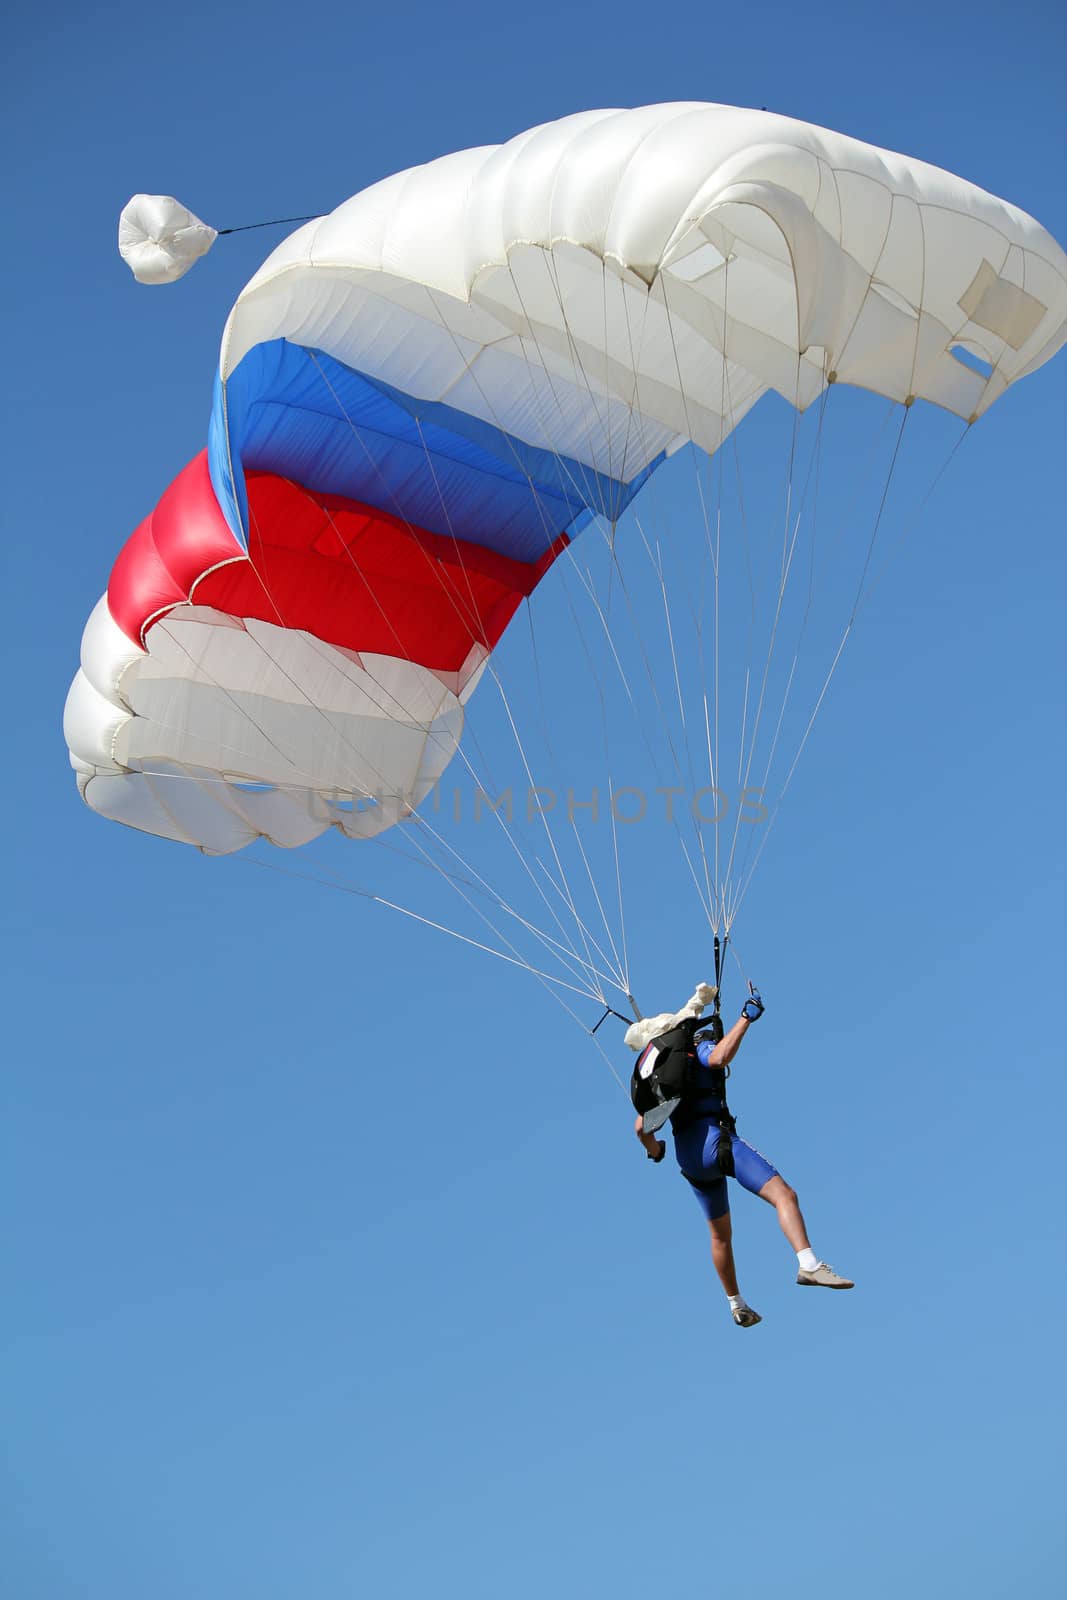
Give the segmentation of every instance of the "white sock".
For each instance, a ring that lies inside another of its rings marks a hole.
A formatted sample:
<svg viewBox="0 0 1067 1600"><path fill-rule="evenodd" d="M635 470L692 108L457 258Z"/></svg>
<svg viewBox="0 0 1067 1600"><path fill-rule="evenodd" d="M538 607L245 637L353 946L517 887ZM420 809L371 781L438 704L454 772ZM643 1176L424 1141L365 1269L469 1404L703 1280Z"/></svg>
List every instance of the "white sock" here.
<svg viewBox="0 0 1067 1600"><path fill-rule="evenodd" d="M751 1309L741 1294L728 1296L730 1309L732 1313L744 1309Z"/></svg>
<svg viewBox="0 0 1067 1600"><path fill-rule="evenodd" d="M810 1246L797 1252L798 1263L801 1271L809 1273L814 1271L820 1265L820 1260Z"/></svg>

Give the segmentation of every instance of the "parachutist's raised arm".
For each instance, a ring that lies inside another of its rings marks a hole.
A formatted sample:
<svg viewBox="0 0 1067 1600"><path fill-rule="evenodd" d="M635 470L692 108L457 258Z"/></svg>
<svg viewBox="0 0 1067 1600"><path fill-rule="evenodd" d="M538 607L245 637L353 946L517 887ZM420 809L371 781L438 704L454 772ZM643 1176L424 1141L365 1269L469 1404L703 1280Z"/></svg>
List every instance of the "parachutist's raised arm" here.
<svg viewBox="0 0 1067 1600"><path fill-rule="evenodd" d="M743 1015L716 1046L708 1054L700 1053L704 1066L717 1067L728 1066L733 1059L748 1028L751 1024Z"/></svg>
<svg viewBox="0 0 1067 1600"><path fill-rule="evenodd" d="M706 1055L701 1055L704 1066L717 1067L728 1066L732 1061L748 1029L763 1013L764 1008L760 995L750 983L750 996L746 1001L739 1019L719 1043Z"/></svg>

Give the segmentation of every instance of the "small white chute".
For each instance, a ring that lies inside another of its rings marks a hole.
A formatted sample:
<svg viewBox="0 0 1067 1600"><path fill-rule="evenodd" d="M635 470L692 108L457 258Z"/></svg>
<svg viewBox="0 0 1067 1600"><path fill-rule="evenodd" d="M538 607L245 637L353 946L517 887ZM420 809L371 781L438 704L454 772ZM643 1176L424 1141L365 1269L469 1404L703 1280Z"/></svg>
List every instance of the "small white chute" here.
<svg viewBox="0 0 1067 1600"><path fill-rule="evenodd" d="M696 1019L718 996L718 988L701 981L696 987L694 993L681 1009L675 1013L664 1013L648 1018L640 1018L629 1026L624 1037L625 1044L635 1052L643 1051L654 1038L688 1019Z"/></svg>
<svg viewBox="0 0 1067 1600"><path fill-rule="evenodd" d="M172 197L163 195L136 194L124 207L119 218L118 245L120 253L139 283L155 285L177 281L210 249L217 236L217 231L202 221Z"/></svg>

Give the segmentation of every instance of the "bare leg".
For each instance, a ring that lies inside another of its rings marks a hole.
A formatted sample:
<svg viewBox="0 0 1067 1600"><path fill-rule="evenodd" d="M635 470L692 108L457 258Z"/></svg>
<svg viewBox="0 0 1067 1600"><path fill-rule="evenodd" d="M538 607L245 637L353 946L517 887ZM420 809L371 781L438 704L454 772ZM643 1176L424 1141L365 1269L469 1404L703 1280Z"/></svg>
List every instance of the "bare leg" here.
<svg viewBox="0 0 1067 1600"><path fill-rule="evenodd" d="M732 1246L732 1222L730 1213L726 1212L721 1216L709 1222L712 1256L714 1268L725 1291L728 1296L736 1296L739 1292Z"/></svg>
<svg viewBox="0 0 1067 1600"><path fill-rule="evenodd" d="M775 1207L782 1231L795 1251L811 1247L795 1191L778 1175L767 1182L759 1192L760 1197Z"/></svg>

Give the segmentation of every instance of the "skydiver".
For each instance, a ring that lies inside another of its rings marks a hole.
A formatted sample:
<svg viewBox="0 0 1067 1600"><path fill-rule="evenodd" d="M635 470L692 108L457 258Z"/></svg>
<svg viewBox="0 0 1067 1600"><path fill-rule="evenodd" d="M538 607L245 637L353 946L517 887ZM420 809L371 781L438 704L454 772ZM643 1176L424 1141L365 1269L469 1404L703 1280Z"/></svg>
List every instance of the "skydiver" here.
<svg viewBox="0 0 1067 1600"><path fill-rule="evenodd" d="M733 1321L740 1327L753 1327L763 1319L740 1294L732 1246L732 1227L727 1181L719 1166L719 1143L728 1130L733 1163L727 1158L729 1175L775 1208L781 1229L798 1256L797 1285L849 1289L855 1285L822 1260L812 1248L795 1191L760 1152L737 1136L725 1104L725 1074L750 1026L764 1014L761 996L751 985L739 1019L724 1036L718 1015L702 1019L701 1014L718 996L715 988L703 982L679 1013L658 1015L632 1024L624 1037L629 1048L643 1052L652 1040L684 1022L707 1021L708 1028L695 1033L686 1073L686 1087L670 1116L676 1159L709 1224L713 1264L728 1299ZM649 1159L659 1163L666 1153L666 1143L645 1127L645 1115L638 1115L634 1130Z"/></svg>

